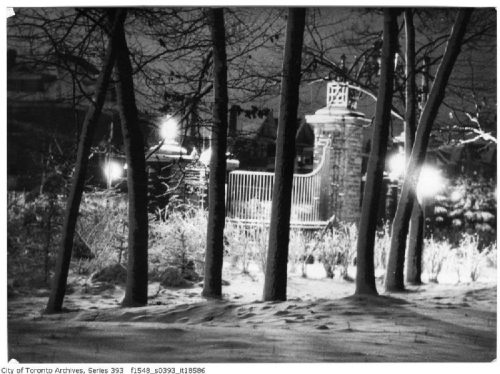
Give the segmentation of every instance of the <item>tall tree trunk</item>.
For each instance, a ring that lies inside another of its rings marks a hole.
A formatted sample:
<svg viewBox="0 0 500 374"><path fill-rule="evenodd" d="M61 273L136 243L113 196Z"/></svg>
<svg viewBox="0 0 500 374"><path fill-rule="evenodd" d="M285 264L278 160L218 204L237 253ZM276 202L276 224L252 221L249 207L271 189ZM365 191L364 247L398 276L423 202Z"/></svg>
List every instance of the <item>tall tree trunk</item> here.
<svg viewBox="0 0 500 374"><path fill-rule="evenodd" d="M115 68L117 81L116 85L117 103L120 119L127 164L128 210L128 254L127 277L125 295L121 305L128 307L142 306L147 304L148 266L148 227L147 204L147 178L145 166L145 153L143 135L140 127L135 97L132 70L125 34L124 27L120 27L118 34L117 47L117 57L115 63Z"/></svg>
<svg viewBox="0 0 500 374"><path fill-rule="evenodd" d="M286 300L287 268L291 206L291 198L295 157L295 139L297 127L297 116L298 108L302 47L306 12L305 8L289 8L283 64L283 75L281 84L280 107L276 145L275 180L274 184L270 226L269 242L266 265L264 291L263 296L264 300Z"/></svg>
<svg viewBox="0 0 500 374"><path fill-rule="evenodd" d="M416 128L416 109L417 105L416 94L415 54L415 31L413 21L412 9L407 9L404 11L406 42L406 101L405 124L405 166L407 166L410 158L415 136ZM412 215L414 219L410 221L413 225L411 234L415 235L419 230L419 218L421 211L419 204L416 200L414 191L409 195L410 202L413 206ZM397 268L395 276L400 284L405 284L403 279L404 273L403 266ZM410 220L400 229L407 235ZM409 237L412 245L418 244L418 238ZM409 252L407 256L414 256L414 253ZM397 225L395 219L392 226ZM414 259L407 263L413 264Z"/></svg>
<svg viewBox="0 0 500 374"><path fill-rule="evenodd" d="M228 114L227 69L227 64L224 19L224 13L222 8L212 8L207 11L210 25L213 53L214 100L210 168L209 189L207 239L205 262L204 284L202 295L206 297L220 298L222 294L222 274L224 243L223 237L225 222L225 195L226 161Z"/></svg>
<svg viewBox="0 0 500 374"><path fill-rule="evenodd" d="M411 151L414 141L416 129L416 112L417 108L416 87L416 74L415 69L416 65L415 58L415 30L413 22L413 14L411 9L405 9L404 14L406 41L406 100L405 123L405 163L407 165L411 155Z"/></svg>
<svg viewBox="0 0 500 374"><path fill-rule="evenodd" d="M423 208L415 197L415 191L412 191L411 196L413 200L413 205L409 222L408 247L407 253L405 257L406 261L406 282L411 284L418 285L422 283L421 280L422 264L424 225L424 215ZM422 87L422 93L423 93L421 101L422 107L424 106L427 98L428 88L428 82L429 76L428 74L429 58L425 57L424 59ZM407 162L408 162L411 154L411 148L407 155Z"/></svg>
<svg viewBox="0 0 500 374"><path fill-rule="evenodd" d="M422 260L424 236L424 216L422 207L415 197L413 200L413 205L409 224L408 249L406 257L406 282L410 284L417 285L422 284L421 278L422 268Z"/></svg>
<svg viewBox="0 0 500 374"><path fill-rule="evenodd" d="M118 30L122 27L126 14L120 11L115 14L113 26L103 66L97 81L93 101L87 111L82 127L79 139L76 163L66 207L65 215L63 224L61 244L59 248L54 278L46 310L47 313L56 313L61 311L66 290L67 280L69 269L78 214L85 182L87 166L96 125L104 104L109 83L117 51L116 43L118 35Z"/></svg>
<svg viewBox="0 0 500 374"><path fill-rule="evenodd" d="M394 221L393 229L385 282L385 289L392 292L403 291L404 287L403 277L401 276L404 260L407 231L413 203L411 196L416 187L420 172L421 166L424 161L432 126L445 93L446 86L456 60L460 51L467 24L471 16L472 9L463 9L459 12L449 38L445 53L438 69L434 83L419 122L412 151Z"/></svg>
<svg viewBox="0 0 500 374"><path fill-rule="evenodd" d="M377 294L374 270L374 247L380 194L383 178L389 133L393 92L394 70L394 58L398 45L398 29L397 20L398 10L385 8L384 15L383 40L381 62L381 73L374 125L372 135L371 149L367 167L366 180L363 198L357 245L357 263L356 286L355 294Z"/></svg>

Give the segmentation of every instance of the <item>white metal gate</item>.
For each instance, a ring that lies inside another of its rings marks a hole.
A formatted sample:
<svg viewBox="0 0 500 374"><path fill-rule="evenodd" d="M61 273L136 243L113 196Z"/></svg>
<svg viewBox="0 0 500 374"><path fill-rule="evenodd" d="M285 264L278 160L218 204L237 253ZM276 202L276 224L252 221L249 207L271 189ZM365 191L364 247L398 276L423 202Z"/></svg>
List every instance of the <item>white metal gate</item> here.
<svg viewBox="0 0 500 374"><path fill-rule="evenodd" d="M236 221L246 224L269 224L271 211L272 197L274 182L274 173L236 170L229 173L227 192L226 215L227 219ZM314 228L324 226L327 222L321 215L320 209L322 190L325 178L330 168L330 141L324 144L320 163L313 171L307 174L294 174L293 178L292 201L290 224L294 227Z"/></svg>

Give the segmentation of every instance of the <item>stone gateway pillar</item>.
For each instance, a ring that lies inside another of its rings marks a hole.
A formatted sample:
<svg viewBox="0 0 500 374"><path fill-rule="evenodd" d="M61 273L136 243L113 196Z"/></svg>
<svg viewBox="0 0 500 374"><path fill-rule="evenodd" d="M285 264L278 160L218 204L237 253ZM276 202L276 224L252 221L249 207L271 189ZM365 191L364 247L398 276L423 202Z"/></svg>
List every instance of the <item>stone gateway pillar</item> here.
<svg viewBox="0 0 500 374"><path fill-rule="evenodd" d="M312 115L305 115L306 122L313 127L315 136L314 159L315 166L319 163L323 148L327 143L331 147L330 151L329 170L321 182L320 215L322 220L327 220L335 215L338 220L348 222L358 222L360 217L361 197L363 138L363 128L370 124L370 120L366 119L363 113L356 111L356 92L345 82L329 82L327 86L327 99L326 107L320 109Z"/></svg>

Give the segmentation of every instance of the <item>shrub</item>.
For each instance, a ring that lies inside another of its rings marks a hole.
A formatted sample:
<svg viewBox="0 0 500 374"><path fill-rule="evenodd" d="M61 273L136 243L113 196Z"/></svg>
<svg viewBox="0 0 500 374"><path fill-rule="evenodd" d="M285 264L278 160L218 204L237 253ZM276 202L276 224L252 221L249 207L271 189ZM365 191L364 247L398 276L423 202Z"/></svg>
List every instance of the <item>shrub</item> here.
<svg viewBox="0 0 500 374"><path fill-rule="evenodd" d="M244 274L249 274L249 267L250 263L255 262L260 265L261 270L265 271L265 260L266 242L268 235L268 230L264 225L250 226L238 222L230 221L226 223L225 232L225 242L227 249L227 253L230 259L232 267L240 267Z"/></svg>
<svg viewBox="0 0 500 374"><path fill-rule="evenodd" d="M449 257L452 248L450 243L443 241L433 240L435 239L431 237L430 239L425 240L425 247L423 259L423 266L426 272L428 273L430 282L438 283L438 277L442 270L445 262Z"/></svg>
<svg viewBox="0 0 500 374"><path fill-rule="evenodd" d="M479 277L481 271L487 262L491 248L490 247L484 248L481 250L478 236L474 235L464 234L463 237L455 251L456 258L458 259L458 268L462 267L470 280L470 281L475 282Z"/></svg>
<svg viewBox="0 0 500 374"><path fill-rule="evenodd" d="M494 242L490 245L489 250L487 256L487 261L488 265L494 268L497 268L497 246L496 242Z"/></svg>
<svg viewBox="0 0 500 374"><path fill-rule="evenodd" d="M267 257L267 243L269 235L269 228L264 224L259 224L251 226L239 223L229 222L226 226L225 236L228 256L231 258L231 263L236 266L239 264L243 273L248 273L249 264L253 262L257 264L262 272L265 272Z"/></svg>
<svg viewBox="0 0 500 374"><path fill-rule="evenodd" d="M295 272L298 264L300 265L301 274L305 279L307 276L306 265L314 263L314 251L316 247L317 238L309 232L299 229L293 229L290 231L289 250L289 256L288 256L291 272Z"/></svg>
<svg viewBox="0 0 500 374"><path fill-rule="evenodd" d="M433 222L432 229L434 237L449 241L454 245L458 245L464 233L478 236L479 248L486 247L496 240L496 184L494 180L480 177L460 177L451 181L444 192L436 197L436 204L434 208L434 215L430 217Z"/></svg>
<svg viewBox="0 0 500 374"><path fill-rule="evenodd" d="M125 284L127 277L127 271L125 267L118 263L109 266L103 267L99 270L93 274L92 279L93 282L104 282L116 284Z"/></svg>
<svg viewBox="0 0 500 374"><path fill-rule="evenodd" d="M172 212L165 221L161 220L154 220L150 222L149 239L149 251L150 273L151 279L159 280L164 271L168 267L174 267L180 269L183 276L192 276L193 269L199 274L203 273L206 237L207 213L200 209L191 209L185 212Z"/></svg>
<svg viewBox="0 0 500 374"><path fill-rule="evenodd" d="M340 267L340 276L346 280L350 280L348 273L348 268L353 264L356 253L356 247L357 229L355 224L339 224L339 225L326 232L319 240L320 240L317 246L319 255L319 260L324 266L328 278L333 278L337 267Z"/></svg>
<svg viewBox="0 0 500 374"><path fill-rule="evenodd" d="M174 267L167 267L160 276L160 284L165 287L171 287L178 288L189 287L194 284L184 278L181 269Z"/></svg>
<svg viewBox="0 0 500 374"><path fill-rule="evenodd" d="M374 259L375 269L385 270L387 265L387 261L388 253L390 248L391 240L390 226L387 222L376 234L375 240L374 255Z"/></svg>
<svg viewBox="0 0 500 374"><path fill-rule="evenodd" d="M89 260L82 259L77 262L77 268L79 273L90 273L98 271L106 267L116 264L126 264L127 254L128 219L127 215L128 209L126 195L120 194L110 191L104 191L85 194L82 200L79 217L77 224L77 231L82 240L90 249L93 257Z"/></svg>
<svg viewBox="0 0 500 374"><path fill-rule="evenodd" d="M61 227L63 221L64 203L61 196L50 193L31 197L27 194L23 193L9 192L7 198L8 207L7 214L8 219L7 226L7 245L8 277L13 280L14 286L45 286L49 284L50 277L60 240Z"/></svg>

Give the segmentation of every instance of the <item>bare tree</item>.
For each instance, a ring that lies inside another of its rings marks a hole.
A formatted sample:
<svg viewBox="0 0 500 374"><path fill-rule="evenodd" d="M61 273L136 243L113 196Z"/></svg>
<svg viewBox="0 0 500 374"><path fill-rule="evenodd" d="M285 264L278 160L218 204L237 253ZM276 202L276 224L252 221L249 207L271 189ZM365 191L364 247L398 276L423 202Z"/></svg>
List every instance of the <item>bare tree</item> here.
<svg viewBox="0 0 500 374"><path fill-rule="evenodd" d="M210 166L208 213L207 242L205 260L204 285L202 296L220 298L222 294L222 273L224 244L223 235L225 223L225 195L226 161L228 115L227 71L226 40L224 20L224 12L222 8L210 8L207 12L210 27L213 46L213 62L214 96L212 138Z"/></svg>
<svg viewBox="0 0 500 374"><path fill-rule="evenodd" d="M133 73L123 24L118 28L117 49L117 55L115 63L117 104L120 118L127 164L128 210L128 259L126 289L122 305L129 307L141 306L147 304L148 268L148 227L147 204L147 178L146 173L143 134L139 122L134 90Z"/></svg>
<svg viewBox="0 0 500 374"><path fill-rule="evenodd" d="M297 118L303 38L306 10L302 8L289 8L283 64L283 74L281 86L280 107L276 145L275 179L273 191L273 199L271 211L270 231L265 276L264 292L263 296L264 300L286 300L287 269L292 187L295 157L295 141L297 126Z"/></svg>
<svg viewBox="0 0 500 374"><path fill-rule="evenodd" d="M407 229L412 207L411 194L416 188L421 166L424 160L432 127L445 93L446 86L456 60L460 52L467 25L472 13L472 9L460 9L446 47L446 51L440 64L427 102L420 118L411 155L402 189L401 195L394 220L385 284L386 291L404 291L404 280L403 276Z"/></svg>
<svg viewBox="0 0 500 374"><path fill-rule="evenodd" d="M77 219L84 186L85 182L85 178L91 146L96 125L105 101L106 94L118 48L117 43L120 31L123 27L125 16L124 12L119 11L115 15L111 34L103 67L99 76L96 86L95 97L87 112L85 120L82 126L78 148L77 159L71 185L71 188L67 203L61 243L58 254L54 279L46 310L50 313L61 312L63 301L66 290L67 280Z"/></svg>
<svg viewBox="0 0 500 374"><path fill-rule="evenodd" d="M357 245L357 257L356 294L377 294L374 270L374 246L380 195L389 134L394 78L394 58L397 48L398 33L397 16L399 11L392 9L384 9L383 40L381 62L381 70L380 83L376 108L375 120L372 135L372 145L366 173L366 181L363 198Z"/></svg>

